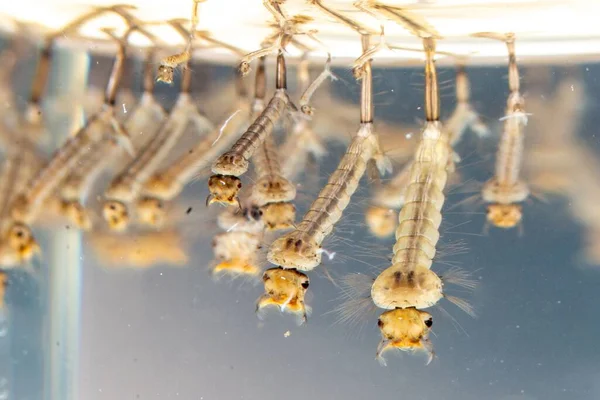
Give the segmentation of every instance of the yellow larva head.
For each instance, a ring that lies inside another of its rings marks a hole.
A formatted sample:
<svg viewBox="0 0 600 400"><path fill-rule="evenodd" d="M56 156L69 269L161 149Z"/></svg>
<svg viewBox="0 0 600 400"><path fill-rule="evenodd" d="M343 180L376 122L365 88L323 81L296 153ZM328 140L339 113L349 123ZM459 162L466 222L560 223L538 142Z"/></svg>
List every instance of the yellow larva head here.
<svg viewBox="0 0 600 400"><path fill-rule="evenodd" d="M161 200L156 198L146 197L139 200L136 205L136 215L138 220L141 224L148 225L154 227L161 227L164 223L166 217L166 213L164 205Z"/></svg>
<svg viewBox="0 0 600 400"><path fill-rule="evenodd" d="M262 213L261 218L267 230L278 230L287 229L293 227L296 215L296 209L293 203L285 202L280 202L278 203L270 203L260 208Z"/></svg>
<svg viewBox="0 0 600 400"><path fill-rule="evenodd" d="M210 193L207 199L207 206L215 202L219 203L239 206L238 194L242 186L240 179L235 176L225 175L213 175L209 178L208 185Z"/></svg>
<svg viewBox="0 0 600 400"><path fill-rule="evenodd" d="M258 276L261 270L251 259L237 258L232 259L221 262L214 267L210 272L214 275L218 275L243 276L254 277Z"/></svg>
<svg viewBox="0 0 600 400"><path fill-rule="evenodd" d="M414 307L420 309L431 307L437 303L443 296L443 284L441 278L428 268L419 265L407 271L399 263L395 265L383 271L375 280L371 288L371 296L375 304L379 307L385 309L405 308Z"/></svg>
<svg viewBox="0 0 600 400"><path fill-rule="evenodd" d="M383 354L387 351L393 349L408 351L413 351L424 350L428 352L430 361L433 354L428 338L429 333L433 322L432 317L429 313L413 308L408 308L404 309L395 309L387 311L380 316L378 320L378 326L380 330L382 338L377 351L377 358L383 362Z"/></svg>
<svg viewBox="0 0 600 400"><path fill-rule="evenodd" d="M393 234L396 228L398 221L398 214L392 209L375 206L369 206L365 213L365 219L371 233L377 237L384 238Z"/></svg>
<svg viewBox="0 0 600 400"><path fill-rule="evenodd" d="M285 235L277 239L272 243L267 258L270 263L287 268L294 268L303 271L308 271L313 269L321 263L321 247L312 241L294 237L292 231L292 235Z"/></svg>
<svg viewBox="0 0 600 400"><path fill-rule="evenodd" d="M6 239L8 245L9 251L16 255L16 261L19 263L26 262L30 260L36 255L40 253L40 248L29 227L20 223L14 223L7 232Z"/></svg>
<svg viewBox="0 0 600 400"><path fill-rule="evenodd" d="M92 222L90 217L87 211L82 204L76 201L64 201L61 206L61 210L64 216L70 221L78 228L85 231L89 231L92 227Z"/></svg>
<svg viewBox="0 0 600 400"><path fill-rule="evenodd" d="M116 231L123 231L129 226L130 218L128 208L125 204L119 201L110 200L103 203L103 217L108 224L110 229Z"/></svg>
<svg viewBox="0 0 600 400"><path fill-rule="evenodd" d="M174 69L173 67L165 65L160 65L158 68L156 80L158 82L163 82L169 84L173 84Z"/></svg>
<svg viewBox="0 0 600 400"><path fill-rule="evenodd" d="M496 227L507 229L512 228L519 224L522 218L522 210L520 204L488 204L487 220Z"/></svg>
<svg viewBox="0 0 600 400"><path fill-rule="evenodd" d="M244 61L242 61L239 66L239 70L241 75L243 76L247 76L249 73L251 69L250 65L248 62Z"/></svg>
<svg viewBox="0 0 600 400"><path fill-rule="evenodd" d="M311 309L305 305L305 293L309 285L309 278L304 274L295 270L286 270L279 268L272 268L265 271L263 278L265 293L259 299L257 303L257 312L259 316L267 309L273 306L279 308L280 312L285 312L297 315L300 323L304 322Z"/></svg>

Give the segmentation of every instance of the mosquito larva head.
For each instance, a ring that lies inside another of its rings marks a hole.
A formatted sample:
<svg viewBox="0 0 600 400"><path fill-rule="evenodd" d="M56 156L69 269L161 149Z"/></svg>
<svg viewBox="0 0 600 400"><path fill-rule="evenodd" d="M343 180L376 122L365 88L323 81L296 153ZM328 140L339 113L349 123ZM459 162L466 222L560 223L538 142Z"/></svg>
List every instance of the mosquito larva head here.
<svg viewBox="0 0 600 400"><path fill-rule="evenodd" d="M269 262L273 264L287 268L294 268L303 271L308 271L313 269L321 263L321 257L320 246L313 241L298 237L293 232L277 239L272 243L267 256Z"/></svg>
<svg viewBox="0 0 600 400"><path fill-rule="evenodd" d="M61 205L61 210L63 215L72 223L78 228L84 231L89 231L92 227L92 222L90 217L87 211L82 204L77 201L64 201Z"/></svg>
<svg viewBox="0 0 600 400"><path fill-rule="evenodd" d="M129 226L130 218L128 208L125 204L119 201L114 200L110 200L103 203L103 217L108 224L110 229L116 231L123 231Z"/></svg>
<svg viewBox="0 0 600 400"><path fill-rule="evenodd" d="M164 205L162 201L156 198L150 197L144 197L137 202L136 207L136 215L138 220L141 224L156 227L161 227L164 223L166 217L166 213Z"/></svg>
<svg viewBox="0 0 600 400"><path fill-rule="evenodd" d="M312 107L308 105L302 105L300 109L302 113L308 116L311 116L311 118L314 114L314 107Z"/></svg>
<svg viewBox="0 0 600 400"><path fill-rule="evenodd" d="M364 68L361 66L357 66L352 69L352 71L353 75L356 80L358 80L362 78L364 72Z"/></svg>
<svg viewBox="0 0 600 400"><path fill-rule="evenodd" d="M300 323L305 322L310 309L305 303L305 293L309 286L309 278L304 274L295 270L286 270L279 268L272 268L265 271L263 275L263 280L265 292L258 300L256 310L259 317L270 307L277 307L281 312L285 312L297 315Z"/></svg>
<svg viewBox="0 0 600 400"><path fill-rule="evenodd" d="M443 296L443 284L441 278L425 266L417 265L414 269L404 270L402 264L396 264L391 267L383 271L375 280L371 289L371 296L375 304L379 307L385 309L405 308L414 307L420 309L431 307L437 303Z"/></svg>
<svg viewBox="0 0 600 400"><path fill-rule="evenodd" d="M229 275L234 277L243 276L250 277L254 277L258 276L261 270L252 259L253 257L249 258L251 259L240 258L237 257L232 259L224 261L219 263L211 269L211 273L213 276L224 275Z"/></svg>
<svg viewBox="0 0 600 400"><path fill-rule="evenodd" d="M158 82L163 82L169 84L173 84L174 69L172 66L162 65L161 64L158 68L156 80Z"/></svg>
<svg viewBox="0 0 600 400"><path fill-rule="evenodd" d="M376 206L369 206L365 213L365 219L371 233L377 237L384 238L393 234L396 228L398 221L398 214L392 209Z"/></svg>
<svg viewBox="0 0 600 400"><path fill-rule="evenodd" d="M427 351L430 361L433 354L428 337L433 322L432 317L429 313L413 308L407 308L403 309L395 309L387 311L380 316L378 320L378 326L380 330L382 338L377 350L377 358L384 363L383 354L389 350L395 349L405 351L414 351L423 350Z"/></svg>
<svg viewBox="0 0 600 400"><path fill-rule="evenodd" d="M220 156L213 164L212 168L212 172L216 174L226 175L239 176L243 175L248 170L249 166L249 161L247 160L240 154L227 152Z"/></svg>
<svg viewBox="0 0 600 400"><path fill-rule="evenodd" d="M287 202L279 202L277 203L270 203L261 207L262 216L262 220L267 230L279 230L288 229L294 226L296 214L296 208L293 203Z"/></svg>
<svg viewBox="0 0 600 400"><path fill-rule="evenodd" d="M292 201L296 195L296 187L292 184L284 177L268 175L258 179L252 188L252 195L259 203L278 202L285 202Z"/></svg>
<svg viewBox="0 0 600 400"><path fill-rule="evenodd" d="M207 199L207 206L215 202L223 204L239 205L238 194L242 186L240 179L235 176L227 175L213 175L209 178L208 185L210 193Z"/></svg>
<svg viewBox="0 0 600 400"><path fill-rule="evenodd" d="M250 63L245 61L242 61L239 66L239 70L241 75L243 76L247 76L250 72L251 70Z"/></svg>
<svg viewBox="0 0 600 400"><path fill-rule="evenodd" d="M182 190L182 186L178 181L174 179L170 179L160 174L155 174L146 182L144 186L144 190L146 194L160 198L167 198L169 199L174 197Z"/></svg>
<svg viewBox="0 0 600 400"><path fill-rule="evenodd" d="M40 248L31 231L27 225L20 223L14 223L9 229L6 234L6 238L9 249L9 251L14 253L16 256L16 260L18 264L29 261L36 255L40 253Z"/></svg>
<svg viewBox="0 0 600 400"><path fill-rule="evenodd" d="M489 204L487 212L487 221L497 227L507 229L512 228L518 225L522 218L522 207L518 204Z"/></svg>

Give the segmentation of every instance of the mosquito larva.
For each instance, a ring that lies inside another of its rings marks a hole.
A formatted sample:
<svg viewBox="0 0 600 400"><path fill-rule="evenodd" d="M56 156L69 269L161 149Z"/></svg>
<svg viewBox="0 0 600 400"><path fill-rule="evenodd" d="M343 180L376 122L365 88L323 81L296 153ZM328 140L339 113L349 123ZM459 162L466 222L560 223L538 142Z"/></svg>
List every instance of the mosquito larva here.
<svg viewBox="0 0 600 400"><path fill-rule="evenodd" d="M309 271L320 265L322 252L321 245L325 238L330 234L349 202L367 168L367 164L381 152L377 136L373 130L372 93L371 69L370 62L366 62L364 68L364 74L361 95L361 123L357 133L335 171L310 207L303 219L293 231L275 240L272 245L268 254L268 259L271 263L287 268L295 268L302 271ZM386 168L385 163L380 163L380 170L383 174ZM364 41L363 51L368 51L368 41Z"/></svg>
<svg viewBox="0 0 600 400"><path fill-rule="evenodd" d="M88 157L82 161L72 173L64 180L60 186L61 212L77 227L86 231L90 230L92 226L92 219L83 205L83 202L97 177L110 162L113 144L109 142L100 142L93 146Z"/></svg>
<svg viewBox="0 0 600 400"><path fill-rule="evenodd" d="M187 68L192 56L192 44L195 38L195 34L198 21L198 7L200 3L207 0L192 0L193 4L191 20L191 26L189 32L188 42L183 52L168 56L161 59L160 64L158 68L156 81L171 84L173 83L174 69L181 65L185 68Z"/></svg>
<svg viewBox="0 0 600 400"><path fill-rule="evenodd" d="M300 111L309 116L312 116L314 113L314 108L308 105L312 96L318 87L330 77L332 81L336 81L338 78L332 73L330 68L331 60L331 56L329 53L323 72L310 84L301 97L299 103L300 107Z"/></svg>
<svg viewBox="0 0 600 400"><path fill-rule="evenodd" d="M267 305L278 305L281 310L300 314L305 321L307 312L303 300L306 289L297 285L302 284L308 286L308 279L301 271L309 271L320 265L322 252L321 243L330 234L349 202L367 168L367 164L381 153L377 136L373 129L372 75L370 62L368 60L364 65L361 91L360 126L336 170L330 177L327 184L320 192L301 222L290 232L277 239L271 244L267 257L268 261L283 268L268 269L277 276L277 280L265 279L265 294L259 299L257 312ZM363 51L368 51L370 38L363 36ZM379 162L380 172L384 173L387 165L385 162ZM289 308L290 301L294 303L294 308Z"/></svg>
<svg viewBox="0 0 600 400"><path fill-rule="evenodd" d="M213 161L215 157L228 148L237 137L242 129L247 125L250 112L250 105L247 99L239 92L239 101L234 112L225 119L218 130L216 129L169 166L153 175L144 185L143 191L144 195L154 197L163 201L170 201L180 194L186 184Z"/></svg>
<svg viewBox="0 0 600 400"><path fill-rule="evenodd" d="M387 237L395 231L398 218L395 211L401 208L405 201L405 196L409 181L412 162L408 162L392 180L376 189L372 195L371 204L365 212L365 219L372 233L378 237ZM463 132L469 127L473 128L481 137L488 134L487 128L481 121L469 102L470 92L468 78L462 61L457 67L456 84L456 96L457 104L455 110L445 124L443 128L447 133L452 148L462 137ZM449 159L448 172L452 172L454 168L454 156Z"/></svg>
<svg viewBox="0 0 600 400"><path fill-rule="evenodd" d="M19 253L20 261L26 261L32 257L39 251L39 247L35 241L28 226L36 218L48 196L55 190L60 183L81 158L85 156L93 145L104 140L115 140L132 153L131 143L126 132L115 118L114 113L115 99L123 72L127 38L134 27L128 29L123 38L118 39L119 47L106 91L105 100L102 110L90 118L85 126L73 137L69 138L63 146L58 150L47 164L30 180L12 202L10 208L10 216L12 220L12 224L5 236L8 246ZM111 136L106 136L109 131Z"/></svg>
<svg viewBox="0 0 600 400"><path fill-rule="evenodd" d="M191 82L191 71L186 67L183 74L179 97L171 112L158 131L139 152L138 156L129 163L112 181L109 187L104 193L105 200L103 204L103 217L108 223L110 228L119 231L126 229L130 220L128 205L137 200L142 192L144 184L156 170L185 131L190 122L194 124L198 131L202 133L213 128L211 123L205 116L201 114L192 100L189 93Z"/></svg>
<svg viewBox="0 0 600 400"><path fill-rule="evenodd" d="M470 288L474 285L461 273L450 273L442 278L430 269L435 256L442 216L441 211L445 198L443 192L447 179L447 170L451 152L449 133L443 129L440 120L440 103L434 57L435 43L432 38L424 38L423 43L426 55L425 70L425 112L426 120L410 171L410 182L406 190L405 203L400 212L391 266L381 272L374 280L359 274L348 277L345 303L339 309L344 320L351 320L359 311L364 310L369 298L376 307L388 310L380 318L378 323L382 338L377 350L377 357L384 365L383 353L391 349L408 350L425 350L429 356L428 363L433 359L433 350L427 336L432 323L431 316L419 310L434 306L443 296L467 312L472 313L470 305L463 300L445 294L443 288L445 283L456 283Z"/></svg>
<svg viewBox="0 0 600 400"><path fill-rule="evenodd" d="M520 224L522 219L522 211L520 203L527 199L530 193L528 186L520 177L524 140L524 128L527 123L527 115L524 108L524 99L520 92L520 79L516 59L514 34L499 35L495 34L479 34L480 37L489 37L495 39L501 39L506 42L509 58L509 77L508 81L510 93L507 101L506 114L504 118L504 128L496 157L495 176L486 182L482 190L482 199L488 203L487 221L497 227L506 229L514 227Z"/></svg>
<svg viewBox="0 0 600 400"><path fill-rule="evenodd" d="M276 91L272 98L261 113L245 132L233 145L230 150L221 155L212 165L213 174L209 179L208 185L210 193L207 199L207 205L216 202L227 204L238 204L237 194L241 188L241 182L238 177L244 174L248 169L250 159L261 145L267 136L271 135L272 131L288 106L295 109L288 96L287 91L286 67L284 56L280 53L277 59L277 68ZM264 93L264 69L260 72L261 66L257 72L257 82L262 81L261 93Z"/></svg>

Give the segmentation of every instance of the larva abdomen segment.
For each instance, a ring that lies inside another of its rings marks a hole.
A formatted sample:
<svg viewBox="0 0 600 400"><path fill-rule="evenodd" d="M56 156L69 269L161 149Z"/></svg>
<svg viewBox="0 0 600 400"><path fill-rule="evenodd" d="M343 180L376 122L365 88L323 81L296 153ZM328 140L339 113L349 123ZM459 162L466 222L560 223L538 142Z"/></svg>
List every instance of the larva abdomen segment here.
<svg viewBox="0 0 600 400"><path fill-rule="evenodd" d="M263 111L259 116L239 139L234 144L230 150L222 155L213 163L212 172L218 175L225 175L240 176L247 172L249 165L249 160L267 136L271 134L275 126L289 103L289 98L283 89L279 89Z"/></svg>
<svg viewBox="0 0 600 400"><path fill-rule="evenodd" d="M402 250L417 249L423 252L430 260L434 258L436 253L435 246L439 239L439 233L438 226L435 226L433 222L427 219L419 219L415 220L404 220L399 226L396 231L396 242L393 248L395 254Z"/></svg>
<svg viewBox="0 0 600 400"><path fill-rule="evenodd" d="M367 163L373 152L373 144L368 140L373 137L356 137L351 144L335 172L331 176L326 185L321 191L298 227L298 231L303 231L312 236L319 245L332 230L334 225L340 218L366 169Z"/></svg>

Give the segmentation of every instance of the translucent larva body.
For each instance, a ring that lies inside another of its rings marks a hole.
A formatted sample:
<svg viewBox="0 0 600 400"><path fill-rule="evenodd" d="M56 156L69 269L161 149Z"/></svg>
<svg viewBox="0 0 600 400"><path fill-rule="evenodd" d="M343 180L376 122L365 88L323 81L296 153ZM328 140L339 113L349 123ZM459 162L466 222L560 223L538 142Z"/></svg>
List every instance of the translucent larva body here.
<svg viewBox="0 0 600 400"><path fill-rule="evenodd" d="M522 218L521 207L518 203L523 201L529 197L529 189L527 185L520 177L524 143L524 129L527 123L527 117L524 106L524 99L520 92L520 78L515 56L514 34L507 34L503 37L493 34L480 36L500 38L506 42L509 56L509 85L510 93L507 101L506 114L504 118L504 128L496 157L495 176L486 183L482 190L482 197L485 202L489 203L488 207L487 220L495 226L502 228L511 228L519 224Z"/></svg>
<svg viewBox="0 0 600 400"><path fill-rule="evenodd" d="M323 241L331 232L335 224L341 217L343 212L350 200L367 168L367 164L378 150L377 138L371 133L372 125L364 125L359 133L352 141L336 170L330 177L327 184L321 191L295 230L275 240L272 245L268 254L268 259L271 263L287 268L295 268L301 271L310 271L321 263L321 245Z"/></svg>

